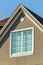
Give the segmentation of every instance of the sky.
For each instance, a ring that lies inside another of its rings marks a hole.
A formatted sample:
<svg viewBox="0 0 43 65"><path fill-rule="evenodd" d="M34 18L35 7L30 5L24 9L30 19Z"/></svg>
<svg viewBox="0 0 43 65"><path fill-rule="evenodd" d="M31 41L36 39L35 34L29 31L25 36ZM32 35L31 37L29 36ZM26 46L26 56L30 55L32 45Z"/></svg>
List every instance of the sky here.
<svg viewBox="0 0 43 65"><path fill-rule="evenodd" d="M17 8L19 4L22 4L32 11L36 13L38 15L43 18L43 0L0 0L0 20L10 17L15 10Z"/></svg>

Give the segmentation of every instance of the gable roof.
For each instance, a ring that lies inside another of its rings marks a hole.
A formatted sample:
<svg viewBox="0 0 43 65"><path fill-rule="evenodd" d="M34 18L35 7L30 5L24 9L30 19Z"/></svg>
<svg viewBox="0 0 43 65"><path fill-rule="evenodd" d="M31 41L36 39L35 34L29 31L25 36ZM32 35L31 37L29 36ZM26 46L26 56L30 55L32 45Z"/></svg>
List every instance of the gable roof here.
<svg viewBox="0 0 43 65"><path fill-rule="evenodd" d="M13 25L14 22L11 21L14 19L15 21L17 17L19 17L20 13L23 12L40 29L40 31L42 31L43 32L43 25L34 17L33 14L29 11L23 5L19 5L19 7L18 6L15 12L13 12L12 16L8 20L7 23L3 26L3 28L0 30L0 42L3 38L5 36L5 32L7 33L11 26L11 25ZM7 29L7 32L6 32ZM18 14L19 13L19 15ZM11 24L12 23L12 24ZM10 27L9 26L10 26ZM9 27L9 28L8 28Z"/></svg>

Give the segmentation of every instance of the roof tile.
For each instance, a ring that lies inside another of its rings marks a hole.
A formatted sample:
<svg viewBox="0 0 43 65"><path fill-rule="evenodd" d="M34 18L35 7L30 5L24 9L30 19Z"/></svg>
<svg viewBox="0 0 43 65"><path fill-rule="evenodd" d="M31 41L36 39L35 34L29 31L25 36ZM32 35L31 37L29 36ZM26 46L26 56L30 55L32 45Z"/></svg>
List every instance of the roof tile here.
<svg viewBox="0 0 43 65"><path fill-rule="evenodd" d="M8 20L10 18L6 18L6 19L0 21L0 25L4 25Z"/></svg>

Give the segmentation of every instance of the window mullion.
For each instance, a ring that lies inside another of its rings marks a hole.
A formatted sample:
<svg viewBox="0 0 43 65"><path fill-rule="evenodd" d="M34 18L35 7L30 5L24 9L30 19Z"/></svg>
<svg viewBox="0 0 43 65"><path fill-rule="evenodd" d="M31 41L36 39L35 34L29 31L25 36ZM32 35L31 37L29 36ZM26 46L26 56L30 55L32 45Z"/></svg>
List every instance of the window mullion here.
<svg viewBox="0 0 43 65"><path fill-rule="evenodd" d="M23 32L21 32L21 54L23 51Z"/></svg>

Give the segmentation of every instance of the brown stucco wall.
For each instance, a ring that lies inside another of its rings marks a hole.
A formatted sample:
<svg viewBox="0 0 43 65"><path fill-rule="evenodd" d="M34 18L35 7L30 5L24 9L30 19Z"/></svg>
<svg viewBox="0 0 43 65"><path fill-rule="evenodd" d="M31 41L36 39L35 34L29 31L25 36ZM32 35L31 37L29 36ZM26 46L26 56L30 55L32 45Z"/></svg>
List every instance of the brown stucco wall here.
<svg viewBox="0 0 43 65"><path fill-rule="evenodd" d="M13 29L22 29L25 28L34 27L34 54L32 55L24 56L20 57L16 57L10 58L9 54L10 50L10 36L8 37L0 49L0 65L29 65L42 64L43 62L43 32L42 32L28 19L25 15L24 19L25 18L24 22L20 22L16 27L16 28L15 27L15 26L18 22L17 20L16 23L13 27Z"/></svg>

